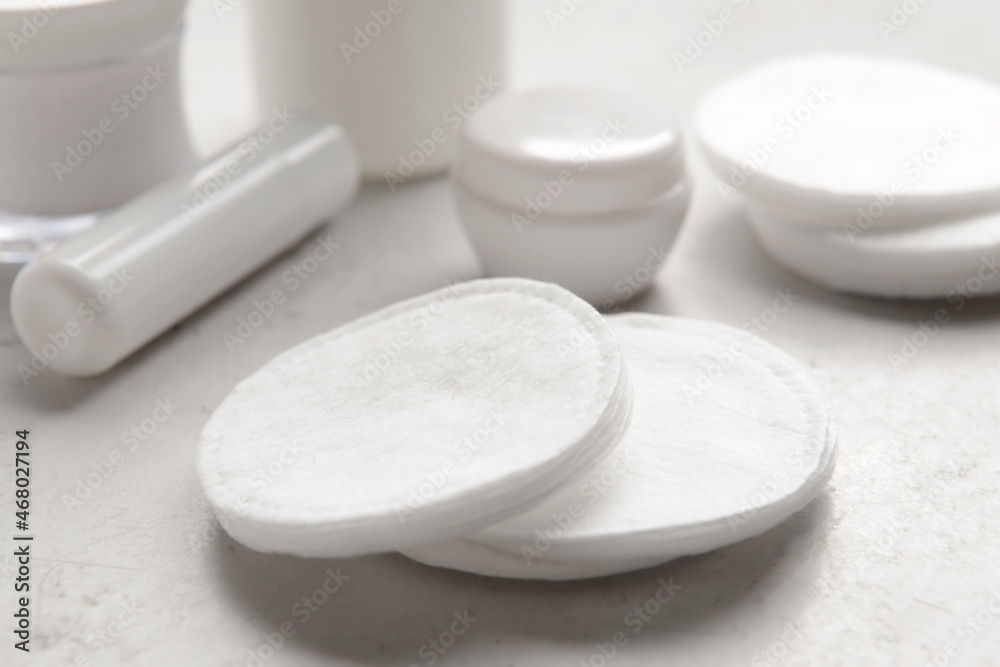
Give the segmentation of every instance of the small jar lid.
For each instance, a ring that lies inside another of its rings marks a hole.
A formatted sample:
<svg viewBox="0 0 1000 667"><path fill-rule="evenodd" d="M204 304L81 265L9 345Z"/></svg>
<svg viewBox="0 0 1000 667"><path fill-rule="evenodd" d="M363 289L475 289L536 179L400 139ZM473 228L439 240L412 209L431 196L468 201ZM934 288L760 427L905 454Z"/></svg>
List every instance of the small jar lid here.
<svg viewBox="0 0 1000 667"><path fill-rule="evenodd" d="M4 44L0 45L0 74L3 70L26 71L85 66L103 61L129 57L177 30L182 22L187 0L0 0L0 31Z"/></svg>
<svg viewBox="0 0 1000 667"><path fill-rule="evenodd" d="M454 173L457 180L473 192L500 205L522 207L532 203L551 213L600 213L639 206L664 194L684 179L685 171L681 133L672 114L639 97L604 91L555 87L502 96L486 103L465 125Z"/></svg>

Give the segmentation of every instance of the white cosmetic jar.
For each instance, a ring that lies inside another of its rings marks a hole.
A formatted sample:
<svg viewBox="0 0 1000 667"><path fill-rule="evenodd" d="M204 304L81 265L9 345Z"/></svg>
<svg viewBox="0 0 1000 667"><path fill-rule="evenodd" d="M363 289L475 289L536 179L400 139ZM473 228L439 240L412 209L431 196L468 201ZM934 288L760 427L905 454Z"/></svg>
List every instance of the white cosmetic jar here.
<svg viewBox="0 0 1000 667"><path fill-rule="evenodd" d="M0 0L0 88L0 212L24 216L70 216L114 208L173 175L192 155L181 103L179 56L185 0L55 0L40 3L32 0Z"/></svg>
<svg viewBox="0 0 1000 667"><path fill-rule="evenodd" d="M672 114L637 96L595 90L555 88L502 96L484 105L463 128L452 181L455 200L463 225L487 273L494 276L522 276L558 283L599 307L608 309L639 294L652 285L655 274L662 267L686 214L691 193L686 171L680 130Z"/></svg>

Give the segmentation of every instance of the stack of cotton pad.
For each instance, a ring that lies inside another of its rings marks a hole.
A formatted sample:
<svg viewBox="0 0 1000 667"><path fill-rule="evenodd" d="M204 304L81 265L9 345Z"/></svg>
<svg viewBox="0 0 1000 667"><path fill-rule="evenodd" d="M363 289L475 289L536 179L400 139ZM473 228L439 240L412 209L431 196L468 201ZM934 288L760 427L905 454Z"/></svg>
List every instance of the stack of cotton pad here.
<svg viewBox="0 0 1000 667"><path fill-rule="evenodd" d="M590 474L522 514L452 542L405 550L406 555L425 563L489 575L536 579L569 579L606 575L658 564L680 556L701 553L736 542L769 529L809 503L830 477L836 457L835 435L818 387L795 361L770 345L729 326L662 316L628 314L610 317L633 379L635 399L631 426L613 453Z"/></svg>
<svg viewBox="0 0 1000 667"><path fill-rule="evenodd" d="M284 352L234 388L205 426L198 452L198 474L213 509L230 536L256 550L312 556L347 556L391 550L456 537L522 511L595 465L620 439L631 411L631 387L612 329L591 306L556 285L514 279L474 282L453 286L385 309Z"/></svg>
<svg viewBox="0 0 1000 667"><path fill-rule="evenodd" d="M311 556L341 556L396 550L425 563L489 575L535 579L575 579L627 571L714 549L763 532L805 506L820 490L832 472L836 450L831 421L817 386L789 356L740 330L716 324L652 315L621 315L603 319L583 301L557 286L515 278L470 282L394 306L287 351L236 387L207 424L199 449L198 470L207 497L230 535L255 549Z"/></svg>
<svg viewBox="0 0 1000 667"><path fill-rule="evenodd" d="M716 87L701 100L695 113L695 127L708 159L718 177L717 190L725 200L736 193L743 197L750 222L765 250L790 270L834 289L891 297L937 298L965 290L981 294L1000 292L1000 278L994 257L1000 244L1000 88L985 81L928 65L871 55L817 54L769 62Z"/></svg>

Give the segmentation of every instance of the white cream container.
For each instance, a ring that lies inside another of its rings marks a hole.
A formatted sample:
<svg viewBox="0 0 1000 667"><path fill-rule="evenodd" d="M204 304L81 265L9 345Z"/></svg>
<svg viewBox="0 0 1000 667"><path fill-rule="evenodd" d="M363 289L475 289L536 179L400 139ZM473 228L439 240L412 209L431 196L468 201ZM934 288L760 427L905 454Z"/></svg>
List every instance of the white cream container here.
<svg viewBox="0 0 1000 667"><path fill-rule="evenodd" d="M445 170L454 155L454 133L478 107L506 84L505 42L506 22L505 0L353 0L349 2L325 0L255 0L250 4L259 106L263 115L276 105L316 110L343 125L357 145L365 177L386 181L392 189L411 178Z"/></svg>
<svg viewBox="0 0 1000 667"><path fill-rule="evenodd" d="M0 47L0 176L0 211L30 215L70 215L115 207L172 175L192 155L185 127L180 93L179 46L185 0L104 0L96 2L71 1L55 3L47 10L27 1L0 3L0 33L24 38Z"/></svg>
<svg viewBox="0 0 1000 667"><path fill-rule="evenodd" d="M466 231L489 275L529 277L559 283L600 308L610 309L646 290L663 264L685 216L690 197L680 130L670 114L641 98L609 92L574 89L546 89L501 97L486 104L463 128L453 176L454 197Z"/></svg>
<svg viewBox="0 0 1000 667"><path fill-rule="evenodd" d="M0 212L3 216L0 244L16 243L18 235L43 244L46 239L72 227L62 219L45 220L46 216L72 216L114 208L174 174L192 155L181 103L179 55L185 0L63 0L43 4L26 0L5 0L0 5L0 94Z"/></svg>

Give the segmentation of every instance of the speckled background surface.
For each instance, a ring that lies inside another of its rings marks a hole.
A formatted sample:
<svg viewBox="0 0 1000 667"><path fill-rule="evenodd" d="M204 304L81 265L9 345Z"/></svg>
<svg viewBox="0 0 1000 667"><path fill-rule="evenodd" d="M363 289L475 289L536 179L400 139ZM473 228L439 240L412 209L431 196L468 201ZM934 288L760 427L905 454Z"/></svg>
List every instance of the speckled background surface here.
<svg viewBox="0 0 1000 667"><path fill-rule="evenodd" d="M722 203L699 157L692 162L699 189L685 230L651 293L628 307L741 325L765 314L779 290L790 290L799 300L761 333L811 368L839 418L841 459L828 490L804 511L769 533L709 554L618 577L576 583L546 584L493 580L428 568L394 555L339 561L303 560L249 552L220 533L199 492L192 461L200 428L231 387L278 352L309 337L400 299L480 273L458 225L444 179L413 183L392 194L372 186L327 230L342 247L249 339L230 354L222 337L310 251L311 241L279 259L103 378L79 382L44 373L24 387L15 369L29 359L0 306L0 607L3 665L429 665L428 641L451 628L455 613L476 619L434 663L448 665L814 665L997 665L1000 645L1000 303L888 302L829 294L777 269L761 254L734 202ZM513 87L559 82L636 85L668 102L686 119L699 92L718 79L764 57L805 49L843 47L901 54L937 62L1000 81L1000 4L984 0L923 3L898 31L882 36L877 21L891 19L893 1L759 0L717 3L589 0L552 29L545 13L557 0L513 2ZM242 9L220 21L209 0L193 0L186 72L193 131L202 149L211 150L252 126ZM30 428L33 448L34 622L31 656L12 650L13 562L11 558L13 429ZM681 73L672 55L726 7L737 19ZM940 307L952 318L901 367L888 362ZM132 450L121 436L151 415L161 399L177 404L173 414ZM67 505L79 482L118 452L111 474L79 504ZM643 619L634 610L656 596L662 581L673 585L677 594ZM609 661L602 656L618 631L627 639Z"/></svg>

